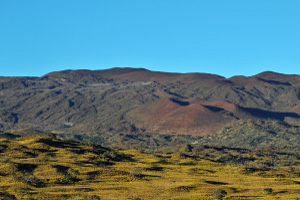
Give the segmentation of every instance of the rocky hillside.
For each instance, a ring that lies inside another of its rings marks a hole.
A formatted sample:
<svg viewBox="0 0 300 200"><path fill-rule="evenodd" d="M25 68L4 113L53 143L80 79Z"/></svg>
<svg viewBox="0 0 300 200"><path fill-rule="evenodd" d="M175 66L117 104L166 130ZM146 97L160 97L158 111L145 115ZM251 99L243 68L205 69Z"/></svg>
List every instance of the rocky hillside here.
<svg viewBox="0 0 300 200"><path fill-rule="evenodd" d="M191 73L183 74L175 73L155 72L144 69L122 68L114 68L112 69L91 71L87 70L69 70L49 73L41 77L0 77L0 129L5 130L32 129L47 131L78 133L82 132L89 133L156 133L179 134L191 134L195 136L211 135L219 132L225 127L248 120L271 120L278 121L292 126L300 124L300 76L280 74L272 72L265 72L251 77L235 76L227 79L221 76L201 73Z"/></svg>

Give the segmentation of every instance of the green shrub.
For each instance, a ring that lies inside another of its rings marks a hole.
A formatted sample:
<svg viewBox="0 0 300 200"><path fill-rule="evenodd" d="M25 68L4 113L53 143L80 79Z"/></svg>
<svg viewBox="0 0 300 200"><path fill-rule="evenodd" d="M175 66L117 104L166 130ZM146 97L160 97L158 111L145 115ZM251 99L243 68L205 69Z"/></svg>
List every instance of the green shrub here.
<svg viewBox="0 0 300 200"><path fill-rule="evenodd" d="M0 189L0 199L9 200L16 200L17 199L14 195L10 194L4 189Z"/></svg>
<svg viewBox="0 0 300 200"><path fill-rule="evenodd" d="M28 187L17 187L13 189L13 192L18 195L20 196L24 196L31 195L32 191L32 189Z"/></svg>
<svg viewBox="0 0 300 200"><path fill-rule="evenodd" d="M17 178L20 181L24 183L26 183L32 186L37 187L43 187L45 184L39 179L32 174L30 173L25 173L25 174Z"/></svg>
<svg viewBox="0 0 300 200"><path fill-rule="evenodd" d="M272 188L264 188L263 190L265 194L272 194L273 190Z"/></svg>
<svg viewBox="0 0 300 200"><path fill-rule="evenodd" d="M213 195L213 199L218 200L222 200L224 196L228 194L227 193L225 190L221 189L218 189L214 191L212 197Z"/></svg>
<svg viewBox="0 0 300 200"><path fill-rule="evenodd" d="M91 196L87 195L80 196L82 195L78 196L76 196L78 197L74 199L76 200L101 200L101 198L97 195L89 195Z"/></svg>
<svg viewBox="0 0 300 200"><path fill-rule="evenodd" d="M113 160L111 161L118 160L118 156L116 152L114 151L107 151L103 153L98 156L106 161L110 161Z"/></svg>
<svg viewBox="0 0 300 200"><path fill-rule="evenodd" d="M72 184L79 181L78 177L80 173L79 172L79 171L72 168L69 168L65 173L63 177L58 180L60 183L67 184Z"/></svg>
<svg viewBox="0 0 300 200"><path fill-rule="evenodd" d="M92 196L88 196L87 200L100 200L101 198L97 195L90 195Z"/></svg>
<svg viewBox="0 0 300 200"><path fill-rule="evenodd" d="M57 138L56 134L49 132L50 133L46 133L46 137L48 137L48 138L53 140Z"/></svg>
<svg viewBox="0 0 300 200"><path fill-rule="evenodd" d="M133 178L142 178L144 176L143 173L143 169L140 167L135 167L130 174Z"/></svg>
<svg viewBox="0 0 300 200"><path fill-rule="evenodd" d="M127 200L143 200L141 198L133 196L128 196Z"/></svg>

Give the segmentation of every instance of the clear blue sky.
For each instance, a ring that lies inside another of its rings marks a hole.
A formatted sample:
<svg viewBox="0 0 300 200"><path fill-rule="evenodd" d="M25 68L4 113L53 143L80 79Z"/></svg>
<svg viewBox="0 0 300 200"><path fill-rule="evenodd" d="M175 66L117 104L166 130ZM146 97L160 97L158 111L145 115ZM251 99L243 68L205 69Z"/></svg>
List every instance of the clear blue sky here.
<svg viewBox="0 0 300 200"><path fill-rule="evenodd" d="M268 70L291 74L300 74L300 0L166 0L4 0L0 0L0 76L40 76L52 71L68 69L102 69L114 67L141 67L157 71L180 72L204 72L217 74L229 77L235 75L251 75Z"/></svg>

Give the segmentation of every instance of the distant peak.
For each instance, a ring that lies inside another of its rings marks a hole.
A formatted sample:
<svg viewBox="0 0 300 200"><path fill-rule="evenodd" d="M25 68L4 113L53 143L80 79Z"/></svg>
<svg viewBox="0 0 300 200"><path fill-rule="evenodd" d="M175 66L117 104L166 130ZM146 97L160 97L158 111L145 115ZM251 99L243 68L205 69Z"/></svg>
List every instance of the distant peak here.
<svg viewBox="0 0 300 200"><path fill-rule="evenodd" d="M124 67L114 67L106 70L126 70L141 71L150 71L148 69L144 68L138 68Z"/></svg>
<svg viewBox="0 0 300 200"><path fill-rule="evenodd" d="M262 72L254 76L262 76L277 75L286 75L278 72L270 71L265 71L263 72Z"/></svg>

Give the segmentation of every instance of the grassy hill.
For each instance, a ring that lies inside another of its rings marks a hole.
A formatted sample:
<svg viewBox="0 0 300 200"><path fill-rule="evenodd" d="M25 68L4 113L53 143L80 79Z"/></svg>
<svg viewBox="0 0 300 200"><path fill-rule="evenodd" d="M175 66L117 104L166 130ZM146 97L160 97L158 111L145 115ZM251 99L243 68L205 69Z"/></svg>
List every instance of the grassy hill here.
<svg viewBox="0 0 300 200"><path fill-rule="evenodd" d="M183 199L213 199L212 194L221 189L227 192L226 199L297 199L300 195L300 167L254 167L236 164L226 164L226 162L216 162L203 157L187 153L161 154L163 153L149 154L134 150L114 150L95 145L93 146L84 145L80 143L55 139L54 135L50 136L29 136L12 139L0 138L0 199L86 199ZM245 151L243 156L248 157L254 156L251 152ZM223 148L223 152L229 151Z"/></svg>

